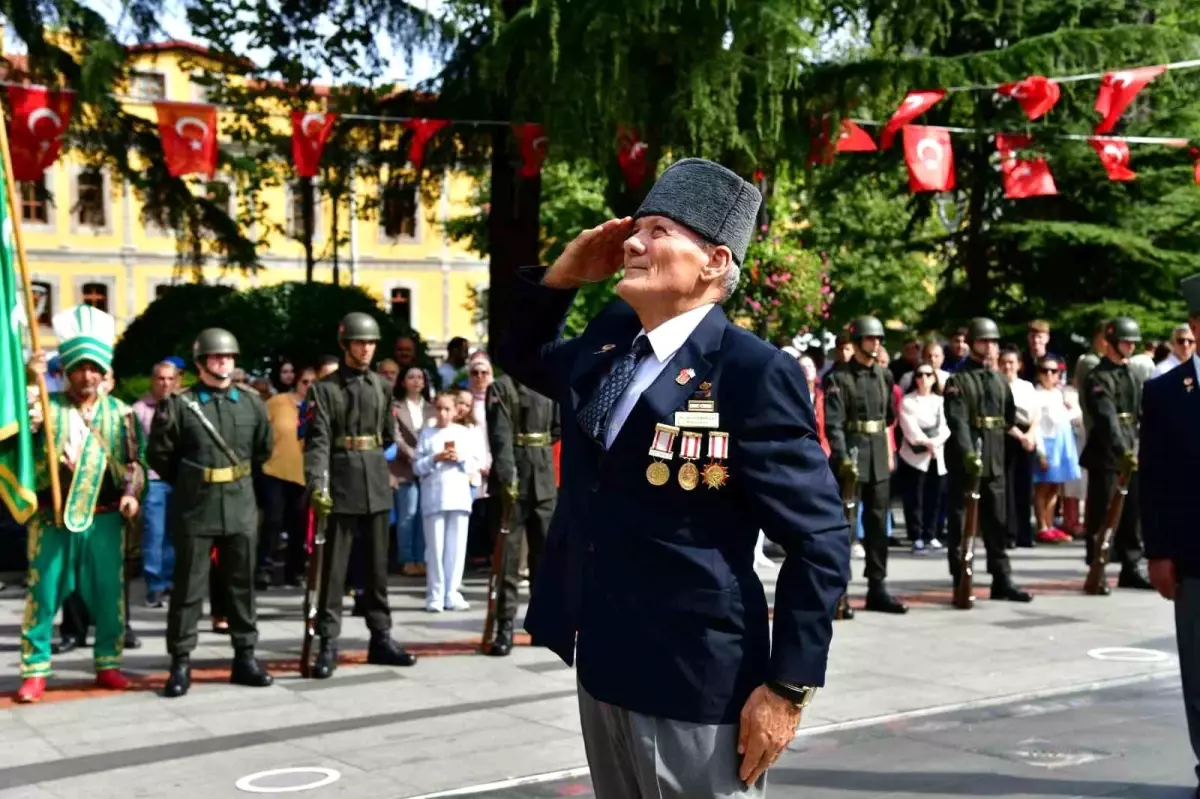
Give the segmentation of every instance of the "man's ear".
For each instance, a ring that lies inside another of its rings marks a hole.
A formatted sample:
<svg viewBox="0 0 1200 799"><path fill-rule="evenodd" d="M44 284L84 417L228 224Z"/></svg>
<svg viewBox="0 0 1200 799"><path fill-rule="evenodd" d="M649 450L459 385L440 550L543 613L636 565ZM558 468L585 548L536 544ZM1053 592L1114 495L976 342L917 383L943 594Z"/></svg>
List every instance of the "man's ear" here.
<svg viewBox="0 0 1200 799"><path fill-rule="evenodd" d="M708 263L702 268L701 275L706 282L720 280L728 268L734 264L731 250L723 245L717 245L713 250L709 257Z"/></svg>

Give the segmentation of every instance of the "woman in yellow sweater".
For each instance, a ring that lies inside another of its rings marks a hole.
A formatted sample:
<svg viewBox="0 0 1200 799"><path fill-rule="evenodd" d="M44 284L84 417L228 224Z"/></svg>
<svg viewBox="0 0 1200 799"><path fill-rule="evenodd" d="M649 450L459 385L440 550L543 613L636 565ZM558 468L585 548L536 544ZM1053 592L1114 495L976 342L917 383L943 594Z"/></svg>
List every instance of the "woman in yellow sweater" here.
<svg viewBox="0 0 1200 799"><path fill-rule="evenodd" d="M267 414L273 431L272 455L263 467L263 498L264 522L259 544L258 587L261 591L269 586L272 572L272 557L278 550L282 532L287 532L287 549L284 567L284 583L290 586L301 586L305 570L305 493L303 463L303 442L299 433L301 405L316 375L312 367L300 371L291 387L266 401Z"/></svg>

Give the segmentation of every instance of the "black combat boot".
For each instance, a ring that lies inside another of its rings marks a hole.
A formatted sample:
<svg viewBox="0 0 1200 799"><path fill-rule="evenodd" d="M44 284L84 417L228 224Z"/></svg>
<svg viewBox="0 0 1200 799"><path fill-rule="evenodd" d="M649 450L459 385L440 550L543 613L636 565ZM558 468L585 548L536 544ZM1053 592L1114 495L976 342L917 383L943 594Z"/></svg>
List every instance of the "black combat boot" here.
<svg viewBox="0 0 1200 799"><path fill-rule="evenodd" d="M367 661L369 664L407 667L416 664L417 657L409 653L402 648L392 639L388 633L372 633L369 645Z"/></svg>
<svg viewBox="0 0 1200 799"><path fill-rule="evenodd" d="M124 643L123 645L125 649L137 649L141 648L142 644L140 637L136 634L131 625L127 623L124 635Z"/></svg>
<svg viewBox="0 0 1200 799"><path fill-rule="evenodd" d="M500 622L498 631L487 654L498 657L502 657L510 655L513 648L514 626L510 619Z"/></svg>
<svg viewBox="0 0 1200 799"><path fill-rule="evenodd" d="M908 610L907 606L890 594L882 580L869 582L869 585L865 605L865 610L893 614L905 614Z"/></svg>
<svg viewBox="0 0 1200 799"><path fill-rule="evenodd" d="M1129 588L1143 590L1155 590L1153 585L1145 574L1136 566L1136 565L1123 567L1120 573L1117 585L1120 588Z"/></svg>
<svg viewBox="0 0 1200 799"><path fill-rule="evenodd" d="M190 657L186 654L172 656L169 676L164 689L164 698L177 698L186 694L190 690L191 679Z"/></svg>
<svg viewBox="0 0 1200 799"><path fill-rule="evenodd" d="M1031 602L1033 598L1031 594L1015 586L1008 575L995 575L991 586L990 599L1023 603Z"/></svg>
<svg viewBox="0 0 1200 799"><path fill-rule="evenodd" d="M266 687L273 684L273 678L255 657L253 648L247 647L236 650L231 668L230 683L251 687Z"/></svg>
<svg viewBox="0 0 1200 799"><path fill-rule="evenodd" d="M311 677L315 679L329 679L337 668L338 656L338 651L336 640L322 637L320 641L318 653L310 672Z"/></svg>

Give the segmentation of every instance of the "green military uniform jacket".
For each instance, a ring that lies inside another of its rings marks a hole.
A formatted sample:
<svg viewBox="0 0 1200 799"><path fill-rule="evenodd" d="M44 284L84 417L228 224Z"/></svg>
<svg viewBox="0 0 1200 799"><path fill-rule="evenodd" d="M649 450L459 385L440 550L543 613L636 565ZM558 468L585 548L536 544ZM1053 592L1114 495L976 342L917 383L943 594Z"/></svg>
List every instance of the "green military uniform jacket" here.
<svg viewBox="0 0 1200 799"><path fill-rule="evenodd" d="M1088 374L1081 391L1081 402L1091 420L1091 427L1079 462L1085 469L1119 471L1124 452L1136 450L1136 427L1141 398L1141 386L1131 373L1127 365L1118 365L1105 356Z"/></svg>
<svg viewBox="0 0 1200 799"><path fill-rule="evenodd" d="M977 440L982 443L982 479L1002 478L1005 473L1005 435L1015 425L1016 409L1011 389L1003 376L969 357L962 367L947 380L944 392L944 412L951 435L946 444L946 460L948 471L956 477L966 473L966 456L974 451Z"/></svg>
<svg viewBox="0 0 1200 799"><path fill-rule="evenodd" d="M836 471L840 463L847 458L851 449L858 447L858 478L860 482L880 482L890 478L888 428L896 421L892 374L876 363L866 367L855 359L843 366L829 371L824 382L826 436L831 448L831 461ZM873 423L881 429L875 432L866 432L854 428L861 423Z"/></svg>
<svg viewBox="0 0 1200 799"><path fill-rule="evenodd" d="M226 390L214 389L200 383L177 395L164 398L157 406L147 449L147 459L152 469L172 487L172 519L179 524L178 532L183 535L213 536L237 533L253 533L257 528L257 504L251 474L254 466L260 466L271 456L272 434L264 404L257 394L232 387ZM208 420L236 457L234 463L197 416L196 409Z"/></svg>
<svg viewBox="0 0 1200 799"><path fill-rule="evenodd" d="M501 375L488 388L486 406L488 435L492 458L492 469L489 476L489 493L497 497L515 483L518 487L520 501L532 505L557 499L557 490L552 445L559 440L561 431L559 408L553 401L514 381L506 375Z"/></svg>
<svg viewBox="0 0 1200 799"><path fill-rule="evenodd" d="M309 397L313 407L313 415L308 427L305 451L305 479L310 492L320 488L327 471L334 514L355 515L389 512L394 502L384 451L394 442L394 430L390 413L391 397L387 384L379 375L369 370L359 372L343 364L338 369L311 387ZM370 438L373 442L366 448L355 440Z"/></svg>
<svg viewBox="0 0 1200 799"><path fill-rule="evenodd" d="M145 444L141 427L129 405L111 396L99 396L84 445L73 470L61 464L61 458L70 436L74 404L67 393L50 394L50 418L54 441L54 449L60 462L60 480L63 496L64 527L77 532L90 526L96 510L115 512L122 496L131 496L140 500L145 486ZM42 514L48 521L53 512L49 496L50 476L43 427L39 432L34 446L36 487L39 493L39 506Z"/></svg>

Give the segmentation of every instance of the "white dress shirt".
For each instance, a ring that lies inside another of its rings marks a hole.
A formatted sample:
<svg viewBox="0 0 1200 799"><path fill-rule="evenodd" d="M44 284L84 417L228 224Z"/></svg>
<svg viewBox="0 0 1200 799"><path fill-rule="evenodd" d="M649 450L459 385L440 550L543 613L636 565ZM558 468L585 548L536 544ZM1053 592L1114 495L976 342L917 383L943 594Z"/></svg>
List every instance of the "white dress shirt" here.
<svg viewBox="0 0 1200 799"><path fill-rule="evenodd" d="M674 355L684 344L715 304L710 303L692 309L663 323L648 333L643 329L635 337L634 341L643 336L648 338L653 351L640 362L629 385L613 407L605 440L605 450L609 449L642 393L651 386Z"/></svg>
<svg viewBox="0 0 1200 799"><path fill-rule="evenodd" d="M938 475L945 475L944 446L951 434L944 414L943 397L933 393L923 396L913 392L905 395L901 403L899 423L904 434L899 456L903 461L919 471L927 472L932 462ZM932 451L918 452L912 449L911 442L927 438L932 445ZM936 428L936 433L928 438L923 431Z"/></svg>
<svg viewBox="0 0 1200 799"><path fill-rule="evenodd" d="M1158 377L1173 369L1181 363L1174 353L1171 353L1155 366L1151 375L1151 379Z"/></svg>

